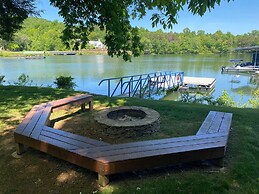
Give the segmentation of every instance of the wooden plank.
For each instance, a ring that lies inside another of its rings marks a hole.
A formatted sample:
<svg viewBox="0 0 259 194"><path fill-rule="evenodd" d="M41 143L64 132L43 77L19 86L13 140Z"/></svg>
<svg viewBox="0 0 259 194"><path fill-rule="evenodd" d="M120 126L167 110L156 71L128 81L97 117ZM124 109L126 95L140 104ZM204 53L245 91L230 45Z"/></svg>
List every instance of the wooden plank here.
<svg viewBox="0 0 259 194"><path fill-rule="evenodd" d="M113 150L101 152L102 151L96 152L88 152L87 155L88 157L95 158L98 160L103 159L106 161L104 162L109 162L119 160L133 159L145 157L148 157L156 155L161 155L171 153L182 152L189 151L197 149L203 149L211 147L214 147L215 144L221 146L221 147L226 145L226 137L222 138L205 142L196 142L192 143L190 142L186 144L187 143L179 144L165 144L153 146L123 149Z"/></svg>
<svg viewBox="0 0 259 194"><path fill-rule="evenodd" d="M219 132L229 132L231 125L232 117L232 113L225 113L222 123L219 129Z"/></svg>
<svg viewBox="0 0 259 194"><path fill-rule="evenodd" d="M27 146L51 155L69 162L96 172L100 169L100 165L101 165L99 162L86 157L81 156L76 153L72 151L67 151L69 150L60 147L43 141L30 138L17 133L18 134L15 134L15 141L23 144Z"/></svg>
<svg viewBox="0 0 259 194"><path fill-rule="evenodd" d="M188 145L193 145L209 143L214 142L222 141L226 141L227 136L222 136L222 137L201 138L194 139L190 141L189 140L185 141L179 141L175 142L175 141L163 143L165 142L161 141L161 143L152 144L148 144L144 146L141 146L136 143L137 144L132 143L131 146L123 147L118 146L124 144L118 144L117 148L113 148L115 147L113 145L109 146L104 146L106 147L92 149L88 151L88 156L90 153L93 158L99 157L103 157L111 155L118 155L127 153L128 154L139 152L145 152L151 150L156 150L175 147L180 147Z"/></svg>
<svg viewBox="0 0 259 194"><path fill-rule="evenodd" d="M41 104L40 104L37 109L35 113L30 121L24 130L22 134L26 136L30 136L40 117L43 111L47 104L45 103Z"/></svg>
<svg viewBox="0 0 259 194"><path fill-rule="evenodd" d="M52 106L57 106L61 105L61 106L72 101L77 101L82 99L86 99L92 97L92 95L86 94L80 94L78 95L69 97L56 100L49 102L50 104L51 102Z"/></svg>
<svg viewBox="0 0 259 194"><path fill-rule="evenodd" d="M196 134L196 135L205 134L206 134L209 128L212 124L213 120L216 115L216 111L210 111L204 121Z"/></svg>
<svg viewBox="0 0 259 194"><path fill-rule="evenodd" d="M15 133L19 133L22 134L24 130L29 123L33 116L36 112L39 107L39 105L35 105L28 113L23 120L18 126L15 131Z"/></svg>
<svg viewBox="0 0 259 194"><path fill-rule="evenodd" d="M67 137L46 131L41 131L41 135L44 136L54 139L64 142L68 144L73 145L77 147L77 149L80 148L89 148L93 147L92 145L85 143L81 141L75 140L77 139L72 139Z"/></svg>
<svg viewBox="0 0 259 194"><path fill-rule="evenodd" d="M216 115L215 116L212 124L207 132L208 133L216 133L220 130L219 129L224 117L224 113L222 112L216 112Z"/></svg>
<svg viewBox="0 0 259 194"><path fill-rule="evenodd" d="M190 152L198 150L208 149L217 148L223 148L221 149L225 150L225 142L212 142L214 143L205 144L189 145L185 146L168 148L156 150L151 150L143 152L132 153L128 154L114 155L103 157L95 158L95 160L100 161L107 164L107 163L120 161L127 160L137 159L141 158L157 156L158 157L163 155L170 154L185 152ZM92 158L91 155L88 155L86 156ZM203 160L202 156L198 159ZM222 157L225 155L224 154L220 156Z"/></svg>
<svg viewBox="0 0 259 194"><path fill-rule="evenodd" d="M41 141L45 142L49 144L51 144L60 148L66 149L67 150L76 149L81 148L75 145L72 145L68 143L61 141L57 139L55 139L42 135L40 135L38 139Z"/></svg>
<svg viewBox="0 0 259 194"><path fill-rule="evenodd" d="M191 85L197 85L197 86L201 85L208 86L208 87L212 85L212 84L216 82L216 79L214 78L197 77L190 77L184 76L184 81L183 79L184 84Z"/></svg>
<svg viewBox="0 0 259 194"><path fill-rule="evenodd" d="M92 101L92 95L84 94L80 95L79 95L62 99L50 102L50 104L51 104L53 108L51 109L54 111L60 110L67 109L73 106L80 105L84 103Z"/></svg>
<svg viewBox="0 0 259 194"><path fill-rule="evenodd" d="M64 131L56 129L46 126L44 126L43 129L43 131L45 131L57 134L65 137L79 141L90 145L94 147L95 146L100 146L111 145L105 142L101 141L100 141L85 137L71 133Z"/></svg>
<svg viewBox="0 0 259 194"><path fill-rule="evenodd" d="M53 108L49 105L51 104L47 104L43 111L42 112L42 113L36 124L36 125L30 136L33 138L38 139L42 130L49 118L51 113L51 108Z"/></svg>
<svg viewBox="0 0 259 194"><path fill-rule="evenodd" d="M202 149L195 150L188 152L184 152L172 153L161 155L157 155L150 157L141 158L111 162L105 164L104 162L99 168L99 173L103 175L107 175L135 170L147 169L155 167L160 167L170 165L170 166L186 162L190 162L202 160L213 159L221 158L224 154L224 150L222 147L214 146L216 147L205 149L200 150Z"/></svg>
<svg viewBox="0 0 259 194"><path fill-rule="evenodd" d="M168 138L155 140L149 140L145 141L135 142L120 144L114 144L106 146L96 148L92 148L91 151L89 150L85 153L86 151L85 149L79 150L77 150L78 153L83 154L87 154L87 153L92 152L103 152L113 150L122 149L137 148L142 147L142 148L150 146L157 145L172 143L178 143L183 141L187 141L192 142L192 141L200 139L201 140L205 140L205 141L210 138L226 137L226 133L218 133L214 134L205 134L197 136L196 135L192 136L188 136L172 138Z"/></svg>

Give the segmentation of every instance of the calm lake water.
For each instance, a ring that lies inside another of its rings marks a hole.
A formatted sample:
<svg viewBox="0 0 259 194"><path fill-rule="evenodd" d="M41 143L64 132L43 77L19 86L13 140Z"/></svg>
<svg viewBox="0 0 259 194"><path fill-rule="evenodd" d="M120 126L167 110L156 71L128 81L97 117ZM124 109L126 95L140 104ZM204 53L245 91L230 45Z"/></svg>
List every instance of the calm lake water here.
<svg viewBox="0 0 259 194"><path fill-rule="evenodd" d="M0 75L5 75L6 84L10 83L12 84L23 73L29 76L32 81L33 79L33 85L44 86L54 86L53 82L57 76L61 75L74 77L77 85L76 90L88 91L93 93L102 94L107 94L107 85L105 84L98 86L98 84L102 79L106 78L140 74L164 71L171 71L176 72L183 71L185 76L204 77L209 77L216 78L216 85L215 90L212 95L216 98L221 95L223 90L226 90L235 100L243 102L250 98L253 90L259 86L258 81L251 78L253 76L245 75L239 75L221 74L221 66L230 65L228 61L234 58L240 58L249 60L249 55L241 56L226 56L212 55L208 56L192 55L175 55L153 56L143 56L136 58L134 58L132 62L125 62L121 59L113 58L103 55L87 55L85 56L54 56L41 59L28 60L21 58L0 58ZM166 98L169 99L175 99L175 94ZM243 93L243 100L240 99L240 93Z"/></svg>

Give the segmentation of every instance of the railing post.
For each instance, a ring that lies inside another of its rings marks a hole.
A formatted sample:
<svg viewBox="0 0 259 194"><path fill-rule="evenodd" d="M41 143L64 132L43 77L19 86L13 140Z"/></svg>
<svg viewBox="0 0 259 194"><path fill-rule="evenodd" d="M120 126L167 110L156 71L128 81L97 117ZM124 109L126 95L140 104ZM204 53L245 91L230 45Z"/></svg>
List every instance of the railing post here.
<svg viewBox="0 0 259 194"><path fill-rule="evenodd" d="M108 95L110 98L110 80L108 80Z"/></svg>
<svg viewBox="0 0 259 194"><path fill-rule="evenodd" d="M130 98L131 90L131 80L130 78L129 85L129 96Z"/></svg>
<svg viewBox="0 0 259 194"><path fill-rule="evenodd" d="M140 92L140 99L142 96L142 90L141 92L142 88L142 76L140 76L140 80L138 81L140 81L139 85L140 89L139 88Z"/></svg>
<svg viewBox="0 0 259 194"><path fill-rule="evenodd" d="M157 83L156 81L157 85L157 92L155 93L158 93L158 89L159 77L157 77Z"/></svg>
<svg viewBox="0 0 259 194"><path fill-rule="evenodd" d="M148 85L148 89L149 97L151 97L151 78L149 78Z"/></svg>
<svg viewBox="0 0 259 194"><path fill-rule="evenodd" d="M121 91L122 92L120 92L122 96L123 90L122 86L123 88L123 78L121 78L120 81L121 85L121 89L120 87Z"/></svg>

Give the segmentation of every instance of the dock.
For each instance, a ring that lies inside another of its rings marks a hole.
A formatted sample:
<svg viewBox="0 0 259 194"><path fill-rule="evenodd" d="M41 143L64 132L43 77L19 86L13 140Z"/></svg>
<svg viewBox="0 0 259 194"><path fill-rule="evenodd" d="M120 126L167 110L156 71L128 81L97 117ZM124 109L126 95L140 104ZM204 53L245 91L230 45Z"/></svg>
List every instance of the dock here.
<svg viewBox="0 0 259 194"><path fill-rule="evenodd" d="M183 91L191 89L194 90L210 91L214 89L215 87L216 80L215 78L197 77L190 77L184 76L183 83L183 85L179 87L179 91Z"/></svg>
<svg viewBox="0 0 259 194"><path fill-rule="evenodd" d="M112 97L112 96L129 97L133 97L148 98L155 94L159 94L162 91L170 90L177 91L175 90L182 91L190 91L194 92L199 91L212 92L215 88L216 78L196 77L188 77L184 76L184 72L157 72L153 73L135 75L112 78L107 78L100 81L98 85L100 86L103 82L107 82L107 96Z"/></svg>
<svg viewBox="0 0 259 194"><path fill-rule="evenodd" d="M49 51L50 54L57 55L75 55L78 53L75 51Z"/></svg>

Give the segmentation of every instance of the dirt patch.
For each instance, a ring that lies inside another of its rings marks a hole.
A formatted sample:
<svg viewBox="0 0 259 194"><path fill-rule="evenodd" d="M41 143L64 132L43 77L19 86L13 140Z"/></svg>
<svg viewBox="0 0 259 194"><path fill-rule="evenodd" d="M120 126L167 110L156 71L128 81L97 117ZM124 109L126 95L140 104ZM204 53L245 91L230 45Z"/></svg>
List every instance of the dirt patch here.
<svg viewBox="0 0 259 194"><path fill-rule="evenodd" d="M62 130L76 134L94 139L104 141L108 143L116 144L117 143L126 143L136 141L144 140L148 139L152 139L152 136L151 136L147 134L139 136L130 136L132 137L126 136L118 136L101 133L103 126L99 124L95 121L94 117L97 112L95 109L95 111L91 111L81 112L81 110L76 109L72 109L68 111L58 111L58 112L51 115L51 121L53 122L53 126L54 128ZM158 133L160 132L155 132Z"/></svg>

